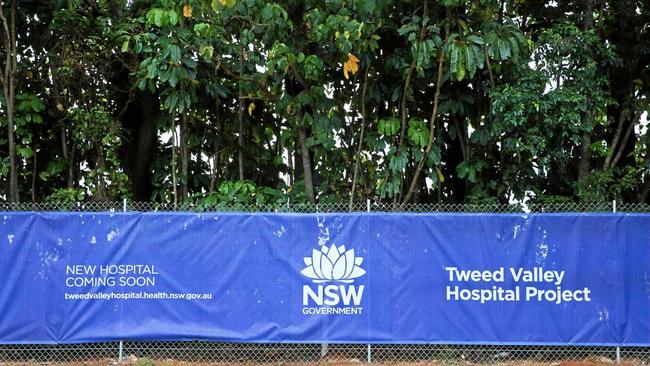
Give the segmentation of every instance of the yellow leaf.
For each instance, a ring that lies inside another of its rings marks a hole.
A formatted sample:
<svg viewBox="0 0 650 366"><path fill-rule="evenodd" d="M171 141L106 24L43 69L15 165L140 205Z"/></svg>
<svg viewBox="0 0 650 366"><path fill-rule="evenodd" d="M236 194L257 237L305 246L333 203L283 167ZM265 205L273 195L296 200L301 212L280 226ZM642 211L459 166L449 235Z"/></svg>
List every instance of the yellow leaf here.
<svg viewBox="0 0 650 366"><path fill-rule="evenodd" d="M441 171L439 167L436 167L436 171L438 179L441 183L444 183L445 179L444 176Z"/></svg>
<svg viewBox="0 0 650 366"><path fill-rule="evenodd" d="M248 107L248 112L250 116L252 116L252 112L253 112L255 108L255 104L252 102L251 102Z"/></svg>
<svg viewBox="0 0 650 366"><path fill-rule="evenodd" d="M185 5L183 8L183 16L187 18L190 18L192 15L192 7L189 5Z"/></svg>
<svg viewBox="0 0 650 366"><path fill-rule="evenodd" d="M226 6L226 2L227 4L226 0L219 0L219 2L220 2L222 6Z"/></svg>
<svg viewBox="0 0 650 366"><path fill-rule="evenodd" d="M349 74L353 75L358 71L359 67L359 59L355 56L352 54L348 54L348 60L344 63L343 67L343 71L345 79L349 79Z"/></svg>

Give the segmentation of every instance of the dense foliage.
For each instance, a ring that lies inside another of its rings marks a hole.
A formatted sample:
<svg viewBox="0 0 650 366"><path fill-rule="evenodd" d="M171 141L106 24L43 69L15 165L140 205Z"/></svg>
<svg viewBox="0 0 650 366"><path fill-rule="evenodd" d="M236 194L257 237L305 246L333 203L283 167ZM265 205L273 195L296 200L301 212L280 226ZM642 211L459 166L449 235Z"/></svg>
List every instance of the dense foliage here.
<svg viewBox="0 0 650 366"><path fill-rule="evenodd" d="M399 203L424 202L604 201L650 202L650 130L646 123L650 97L650 7L645 0L578 0L556 1L499 0L390 1L381 0L3 0L1 18L1 68L0 198L13 201L135 200L169 202L349 202L370 200Z"/></svg>

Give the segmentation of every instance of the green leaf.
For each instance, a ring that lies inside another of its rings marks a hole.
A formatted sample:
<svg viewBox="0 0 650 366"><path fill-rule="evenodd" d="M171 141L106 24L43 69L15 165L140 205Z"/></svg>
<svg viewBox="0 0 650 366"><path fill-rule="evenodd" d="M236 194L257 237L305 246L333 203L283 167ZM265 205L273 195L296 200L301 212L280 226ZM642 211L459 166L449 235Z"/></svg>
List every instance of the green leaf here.
<svg viewBox="0 0 650 366"><path fill-rule="evenodd" d="M157 70L157 65L155 62L151 62L147 67L147 78L152 79L154 79L156 76L158 69Z"/></svg>
<svg viewBox="0 0 650 366"><path fill-rule="evenodd" d="M513 56L513 58L516 62L519 58L519 48L516 39L513 37L509 37L508 39L510 46L511 51Z"/></svg>
<svg viewBox="0 0 650 366"><path fill-rule="evenodd" d="M273 8L272 4L268 3L267 3L265 7L263 8L261 12L262 18L265 21L271 20L273 17Z"/></svg>
<svg viewBox="0 0 650 366"><path fill-rule="evenodd" d="M154 9L154 22L156 26L161 27L163 24L163 16L164 14L162 10L160 9Z"/></svg>
<svg viewBox="0 0 650 366"><path fill-rule="evenodd" d="M121 53L122 52L124 53L128 51L129 47L129 38L125 38L127 39L122 43L121 49Z"/></svg>
<svg viewBox="0 0 650 366"><path fill-rule="evenodd" d="M469 75L470 78L473 78L474 75L476 70L476 63L474 59L474 54L471 47L464 45L465 60L467 68Z"/></svg>
<svg viewBox="0 0 650 366"><path fill-rule="evenodd" d="M171 45L170 47L169 45L170 57L171 59L174 64L178 64L180 62L181 52L179 46L175 45Z"/></svg>
<svg viewBox="0 0 650 366"><path fill-rule="evenodd" d="M17 145L16 150L17 155L23 158L29 158L33 156L33 151L30 147L26 146L18 146Z"/></svg>
<svg viewBox="0 0 650 366"><path fill-rule="evenodd" d="M456 170L459 178L464 178L467 176L468 172L468 166L466 161L462 161L457 167Z"/></svg>
<svg viewBox="0 0 650 366"><path fill-rule="evenodd" d="M179 97L178 93L177 92L173 92L168 95L163 104L164 108L168 110L172 110L176 108L178 103Z"/></svg>
<svg viewBox="0 0 650 366"><path fill-rule="evenodd" d="M450 69L452 70L456 70L458 66L458 62L460 54L458 47L454 42L450 46L450 55L451 53L450 62Z"/></svg>
<svg viewBox="0 0 650 366"><path fill-rule="evenodd" d="M178 68L173 68L169 76L168 83L173 87L175 87L178 83L179 79L180 79L178 74L180 69Z"/></svg>
<svg viewBox="0 0 650 366"><path fill-rule="evenodd" d="M184 59L183 57L183 64L189 68L193 68L192 69L197 67L197 63L193 58L189 57L185 57Z"/></svg>
<svg viewBox="0 0 650 366"><path fill-rule="evenodd" d="M441 161L441 150L439 145L433 145L428 157L433 164L434 165L440 165Z"/></svg>
<svg viewBox="0 0 650 366"><path fill-rule="evenodd" d="M383 135L390 136L392 136L396 134L400 126L400 121L393 117L392 118L386 119L381 119L378 123L378 132Z"/></svg>
<svg viewBox="0 0 650 366"><path fill-rule="evenodd" d="M208 25L210 24L202 23L197 23L199 24L195 24L193 29L196 34L199 35L205 35L206 32L209 31L210 26Z"/></svg>
<svg viewBox="0 0 650 366"><path fill-rule="evenodd" d="M460 61L462 62L459 62L456 71L457 80L459 81L463 80L466 73L466 70L464 62Z"/></svg>
<svg viewBox="0 0 650 366"><path fill-rule="evenodd" d="M425 125L424 121L413 119L409 121L409 125L407 133L410 140L416 145L421 147L427 145L428 141L429 130Z"/></svg>
<svg viewBox="0 0 650 366"><path fill-rule="evenodd" d="M499 51L501 60L505 60L509 58L510 56L510 48L509 43L499 39L498 42Z"/></svg>
<svg viewBox="0 0 650 366"><path fill-rule="evenodd" d="M479 45L483 45L484 43L483 38L477 35L472 34L467 36L467 39L475 44Z"/></svg>
<svg viewBox="0 0 650 366"><path fill-rule="evenodd" d="M402 36L408 33L414 32L418 30L418 28L416 24L412 23L408 23L399 28L398 30L398 34Z"/></svg>
<svg viewBox="0 0 650 366"><path fill-rule="evenodd" d="M157 9L152 9L148 11L146 15L147 24L150 25L154 23L155 23L155 14Z"/></svg>
<svg viewBox="0 0 650 366"><path fill-rule="evenodd" d="M167 14L170 24L175 25L178 23L179 17L178 13L175 12L177 11L171 10L167 12Z"/></svg>
<svg viewBox="0 0 650 366"><path fill-rule="evenodd" d="M485 56L483 52L483 49L479 46L473 45L471 48L474 54L474 61L476 62L478 69L482 70L484 68L485 60Z"/></svg>
<svg viewBox="0 0 650 366"><path fill-rule="evenodd" d="M207 62L210 62L213 56L214 49L213 46L209 45L210 46L204 46L200 47L199 52L200 56Z"/></svg>

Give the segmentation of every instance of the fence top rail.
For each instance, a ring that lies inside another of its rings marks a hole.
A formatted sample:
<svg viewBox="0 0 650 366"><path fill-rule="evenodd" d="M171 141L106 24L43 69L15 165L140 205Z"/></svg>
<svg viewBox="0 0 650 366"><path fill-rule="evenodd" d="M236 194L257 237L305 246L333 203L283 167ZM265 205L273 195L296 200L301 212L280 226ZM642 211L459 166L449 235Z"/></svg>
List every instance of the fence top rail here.
<svg viewBox="0 0 650 366"><path fill-rule="evenodd" d="M0 202L0 211L65 212L213 212L269 212L292 213L327 213L360 212L394 212L417 213L576 213L599 212L650 213L650 204L606 202L586 203L481 204L473 204L469 203L459 204L444 203L424 204L407 204L403 205L388 203L360 202L352 204L341 203L295 204L290 203L278 204L232 203L207 204L187 203L176 205L169 203L141 202L125 201L118 202L57 202L17 203Z"/></svg>

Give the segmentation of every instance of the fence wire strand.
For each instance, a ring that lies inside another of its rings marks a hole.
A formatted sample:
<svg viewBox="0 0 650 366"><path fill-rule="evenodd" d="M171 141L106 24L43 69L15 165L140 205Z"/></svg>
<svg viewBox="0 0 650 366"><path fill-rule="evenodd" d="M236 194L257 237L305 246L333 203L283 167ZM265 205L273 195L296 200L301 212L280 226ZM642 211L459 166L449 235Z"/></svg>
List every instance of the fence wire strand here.
<svg viewBox="0 0 650 366"><path fill-rule="evenodd" d="M526 365L592 365L596 366L613 364L650 366L650 347L606 346L544 346L425 344L305 344L275 343L255 344L195 341L126 341L97 343L37 345L0 345L0 365L116 365L120 364L144 366L171 365L352 365L363 363L386 365L496 365L503 366ZM359 202L352 205L340 203L330 204L224 204L184 204L178 205L158 203L124 201L120 202L26 203L0 203L0 211L47 212L182 212L317 213L372 212L446 213L584 213L590 212L650 213L650 204L608 202L596 203L515 204L409 204L403 205L368 202Z"/></svg>

